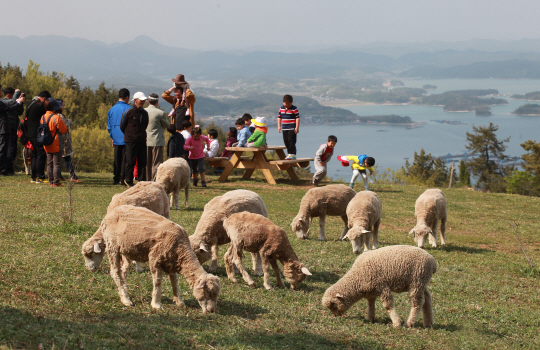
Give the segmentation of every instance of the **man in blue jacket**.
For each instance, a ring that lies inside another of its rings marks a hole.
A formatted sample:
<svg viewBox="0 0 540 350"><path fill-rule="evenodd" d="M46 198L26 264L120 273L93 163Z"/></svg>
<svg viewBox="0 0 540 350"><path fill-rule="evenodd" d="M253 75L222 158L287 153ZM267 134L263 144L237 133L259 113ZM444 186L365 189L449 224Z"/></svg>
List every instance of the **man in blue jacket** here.
<svg viewBox="0 0 540 350"><path fill-rule="evenodd" d="M128 89L123 88L119 90L119 99L115 106L110 109L108 113L108 131L111 138L114 150L113 179L113 185L123 185L124 173L125 143L124 138L124 134L120 128L123 113L132 108L128 103L130 98L130 93Z"/></svg>

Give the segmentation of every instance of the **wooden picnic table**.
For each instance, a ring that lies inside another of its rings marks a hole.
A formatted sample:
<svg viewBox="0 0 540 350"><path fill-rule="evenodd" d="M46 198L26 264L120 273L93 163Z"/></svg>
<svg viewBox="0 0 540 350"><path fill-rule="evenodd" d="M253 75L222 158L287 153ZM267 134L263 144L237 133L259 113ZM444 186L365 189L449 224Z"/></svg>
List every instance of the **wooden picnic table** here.
<svg viewBox="0 0 540 350"><path fill-rule="evenodd" d="M221 157L208 158L209 164L213 167L223 167L225 168L219 179L220 182L226 182L230 174L234 168L242 169L246 169L242 179L249 179L256 169L261 169L268 183L273 184L277 184L270 170L286 170L292 180L298 181L298 178L294 171L294 167L307 167L314 158L299 158L292 160L287 159L284 150L286 146L268 146L263 148L249 147L225 147L226 150L234 152L231 158ZM279 158L278 160L268 159L265 155L266 151L276 151ZM243 152L253 152L253 156L243 156Z"/></svg>

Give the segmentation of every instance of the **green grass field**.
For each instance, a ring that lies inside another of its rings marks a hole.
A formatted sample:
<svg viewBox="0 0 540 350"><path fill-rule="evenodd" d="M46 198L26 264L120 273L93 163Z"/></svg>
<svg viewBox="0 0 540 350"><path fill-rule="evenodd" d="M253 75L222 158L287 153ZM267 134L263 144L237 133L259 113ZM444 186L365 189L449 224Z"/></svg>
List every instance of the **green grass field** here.
<svg viewBox="0 0 540 350"><path fill-rule="evenodd" d="M394 329L386 312L378 300L375 323L364 321L367 304L365 300L359 302L342 317L334 317L320 304L324 291L346 273L355 260L350 243L338 241L343 222L337 217L327 218L327 242L318 242L318 219L314 219L314 225L309 240L299 241L291 231L290 224L309 185L282 181L276 186L269 186L263 179L246 181L233 177L231 182L220 185L213 176L208 188L191 188L190 208L171 211L172 220L184 227L189 234L193 233L204 206L213 197L234 189L245 188L256 192L265 200L271 221L285 229L296 252L312 273L297 291L275 289L267 292L262 285L262 277L254 277L257 287L251 290L240 277L236 285L227 280L222 258L226 247L221 247L218 274L222 284L218 314L203 314L184 279L180 276L180 290L188 308L182 309L173 304L170 284L164 279L163 310L155 311L150 307L152 279L147 267L143 273L136 273L133 268L128 277L130 295L137 306L131 308L121 305L106 257L99 271L92 273L85 269L81 251L81 244L93 234L104 216L112 195L124 189L111 186L111 174L82 174L83 184L74 185L73 193L73 223L69 223L68 189L30 183L29 177L22 175L0 179L0 349L37 349L40 343L44 349L322 349L540 349L540 253L539 224L540 199L513 195L480 193L466 189L443 189L448 201L447 247L426 250L438 261L438 269L430 285L434 309L434 329L421 329L421 316L415 329ZM415 243L407 234L415 224L414 201L426 188L412 186L372 185L384 205L380 235L380 246ZM510 221L517 221L524 208L518 232L528 255L535 260L536 268L530 269L510 225ZM399 315L405 320L411 306L404 292L395 296Z"/></svg>

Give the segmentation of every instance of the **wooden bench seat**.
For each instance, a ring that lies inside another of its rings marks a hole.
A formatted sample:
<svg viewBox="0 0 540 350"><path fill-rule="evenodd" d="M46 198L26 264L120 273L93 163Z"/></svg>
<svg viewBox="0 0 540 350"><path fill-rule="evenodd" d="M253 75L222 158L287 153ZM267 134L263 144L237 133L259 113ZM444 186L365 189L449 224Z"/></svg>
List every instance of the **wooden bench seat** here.
<svg viewBox="0 0 540 350"><path fill-rule="evenodd" d="M309 166L309 163L315 160L312 158L296 158L298 159L293 159L273 160L269 160L268 163L277 166L277 168L281 170L285 170L291 167L301 167L303 168Z"/></svg>
<svg viewBox="0 0 540 350"><path fill-rule="evenodd" d="M230 159L227 157L206 157L205 159L209 161L210 166L215 167L224 167L229 163ZM242 161L247 160L251 160L252 157L246 156L242 156L241 159Z"/></svg>

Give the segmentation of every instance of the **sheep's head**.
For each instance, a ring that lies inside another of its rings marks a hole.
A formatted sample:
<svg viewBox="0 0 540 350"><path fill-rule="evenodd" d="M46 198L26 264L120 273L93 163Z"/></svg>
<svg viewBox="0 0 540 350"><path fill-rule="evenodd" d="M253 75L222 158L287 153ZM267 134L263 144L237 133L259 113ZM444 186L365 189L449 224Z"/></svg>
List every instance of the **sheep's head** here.
<svg viewBox="0 0 540 350"><path fill-rule="evenodd" d="M369 234L372 232L367 230L363 227L358 227L356 226L348 230L347 234L345 235L344 239L346 238L350 240L352 245L353 251L356 255L361 253L362 246L365 242L369 246Z"/></svg>
<svg viewBox="0 0 540 350"><path fill-rule="evenodd" d="M203 313L211 312L213 313L217 313L217 301L220 290L220 282L219 278L211 274L206 274L197 281L195 286L193 290L193 295L198 301L202 309Z"/></svg>
<svg viewBox="0 0 540 350"><path fill-rule="evenodd" d="M414 242L418 244L416 245L420 248L423 248L425 244L426 239L429 235L429 239L431 243L433 241L432 237L434 236L432 231L431 228L424 224L421 224L416 226L409 232L409 234L414 234Z"/></svg>
<svg viewBox="0 0 540 350"><path fill-rule="evenodd" d="M292 291L298 289L301 284L305 279L307 275L312 275L305 265L298 261L293 261L292 263L284 264L283 269L283 273L286 279L290 283Z"/></svg>
<svg viewBox="0 0 540 350"><path fill-rule="evenodd" d="M201 265L207 261L211 259L211 254L210 249L206 243L200 239L196 238L192 236L189 236L190 243L191 247L195 253Z"/></svg>
<svg viewBox="0 0 540 350"><path fill-rule="evenodd" d="M298 216L293 219L293 220L291 224L292 231L296 233L297 237L300 239L307 239L309 235L309 231L311 222L310 218L302 217Z"/></svg>
<svg viewBox="0 0 540 350"><path fill-rule="evenodd" d="M93 272L99 268L105 254L105 241L101 238L97 238L93 236L85 242L82 246L82 253L85 260L85 264L87 269Z"/></svg>
<svg viewBox="0 0 540 350"><path fill-rule="evenodd" d="M330 289L328 289L324 296L323 295L322 304L331 311L334 316L340 316L344 314L351 306L347 299L343 295L338 292L333 291Z"/></svg>

